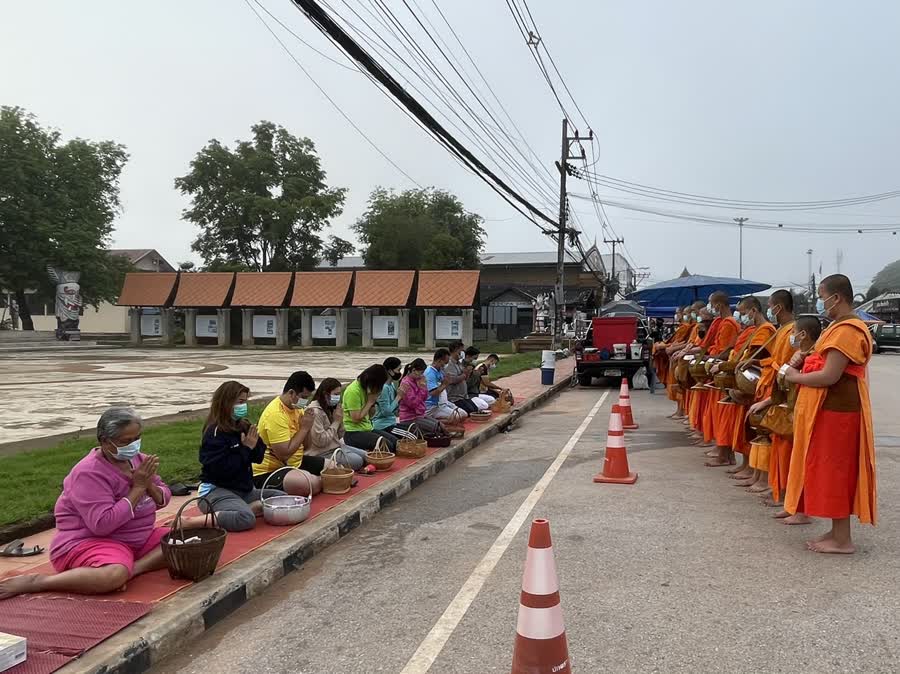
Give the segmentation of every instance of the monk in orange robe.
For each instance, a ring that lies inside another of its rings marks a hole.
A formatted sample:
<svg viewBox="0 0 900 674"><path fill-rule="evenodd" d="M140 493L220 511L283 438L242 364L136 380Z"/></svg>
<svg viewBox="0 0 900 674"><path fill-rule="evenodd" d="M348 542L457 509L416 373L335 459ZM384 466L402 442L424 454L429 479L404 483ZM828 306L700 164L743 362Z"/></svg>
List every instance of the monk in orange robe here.
<svg viewBox="0 0 900 674"><path fill-rule="evenodd" d="M675 368L680 360L687 354L688 350L697 345L702 338L699 334L701 323L699 312L705 305L701 300L693 304L685 312L689 327L683 342L677 342L667 347L667 353L671 353L670 368L672 375L672 390L676 397L677 409L673 417L682 419L687 423L687 414L690 403L690 391L682 389L674 377Z"/></svg>
<svg viewBox="0 0 900 674"><path fill-rule="evenodd" d="M702 395L703 390L701 384L696 384L689 389L690 402L687 407L688 417L688 426L691 432L690 437L694 440L694 444L702 444L701 414L705 401ZM688 355L698 355L702 352L708 352L710 342L714 337L714 331L718 329L718 325L708 307L704 306L699 312L700 321L695 345L688 350Z"/></svg>
<svg viewBox="0 0 900 674"><path fill-rule="evenodd" d="M733 318L728 295L720 290L710 294L708 309L714 319L703 345L707 352L716 360L723 360L727 358L734 346L740 330L738 322ZM719 392L710 385L703 388L699 393L700 401L698 407L697 429L700 434L701 444L712 446L714 440L713 413L712 409L719 399ZM711 460L707 465L726 465Z"/></svg>
<svg viewBox="0 0 900 674"><path fill-rule="evenodd" d="M674 373L670 367L670 358L669 347L683 341L691 327L684 321L684 307L677 307L674 318L674 330L667 340L654 344L654 366L656 370L657 379L666 386L668 397L674 402L676 398L670 385L674 379Z"/></svg>
<svg viewBox="0 0 900 674"><path fill-rule="evenodd" d="M756 391L756 401L750 410L758 413L772 404L772 394L776 384L776 377L780 368L789 361L795 351L790 342L790 336L793 330L793 297L788 290L777 290L768 298L767 318L773 323L779 326L774 338L764 353L758 356L761 372ZM773 461L777 472L780 465L777 459L777 451L785 452L786 439L773 433L770 437L770 444L756 444L750 454L750 463L753 473L740 484L747 487L749 492L758 494L765 497L772 493L769 477ZM777 501L771 500L770 504L774 505Z"/></svg>
<svg viewBox="0 0 900 674"><path fill-rule="evenodd" d="M805 357L798 354L784 372L785 380L800 385L794 413L794 441L784 507L790 513L802 512L814 517L831 518L831 531L807 542L808 550L821 553L851 554L856 551L851 538L850 516L855 514L861 523L876 524L876 485L874 439L867 373L873 342L867 326L853 312L853 288L845 275L836 274L824 278L818 286L817 309L835 321L821 333L812 353Z"/></svg>
<svg viewBox="0 0 900 674"><path fill-rule="evenodd" d="M739 323L745 327L736 340L735 346L725 364L713 366L712 370L714 374L720 371L733 371L769 339L774 332L774 327L765 319L759 300L751 296L742 299L738 304L736 313ZM736 450L744 455L743 465L747 465L747 452L734 448L734 439L737 433L736 427L744 424L747 411L747 406L726 400L717 402L712 408L717 465L735 464L734 455Z"/></svg>

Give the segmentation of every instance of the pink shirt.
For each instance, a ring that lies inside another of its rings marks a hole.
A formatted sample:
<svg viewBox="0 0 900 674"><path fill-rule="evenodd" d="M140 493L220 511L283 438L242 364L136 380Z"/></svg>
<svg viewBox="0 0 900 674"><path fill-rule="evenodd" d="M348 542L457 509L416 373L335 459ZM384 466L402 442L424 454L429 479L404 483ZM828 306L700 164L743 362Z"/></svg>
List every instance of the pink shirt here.
<svg viewBox="0 0 900 674"><path fill-rule="evenodd" d="M428 395L427 389L424 383L424 379L415 380L408 376L402 379L400 383L400 388L405 392L399 404L399 418L401 422L411 421L417 418L425 416L426 410L425 402Z"/></svg>
<svg viewBox="0 0 900 674"><path fill-rule="evenodd" d="M57 532L51 544L51 561L62 558L81 541L91 538L99 538L120 542L137 551L143 547L154 528L157 508L167 505L171 497L170 490L157 475L152 479L162 492L164 500L163 506L157 505L149 495L145 494L134 508L126 497L132 486L128 478L103 457L100 448L95 448L74 466L63 482L63 490L55 505L55 512ZM136 469L146 457L140 453L131 462Z"/></svg>

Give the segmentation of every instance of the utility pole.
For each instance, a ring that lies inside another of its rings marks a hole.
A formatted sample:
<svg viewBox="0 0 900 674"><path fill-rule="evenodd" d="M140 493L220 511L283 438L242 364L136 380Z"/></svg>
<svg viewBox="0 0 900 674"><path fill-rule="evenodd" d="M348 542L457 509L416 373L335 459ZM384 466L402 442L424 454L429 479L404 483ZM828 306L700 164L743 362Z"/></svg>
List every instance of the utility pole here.
<svg viewBox="0 0 900 674"><path fill-rule="evenodd" d="M739 278L743 278L742 266L743 248L743 227L744 223L749 219L745 217L737 217L733 220L738 224L739 230Z"/></svg>
<svg viewBox="0 0 900 674"><path fill-rule="evenodd" d="M609 301L615 300L615 295L619 286L616 274L616 244L624 244L624 238L608 239L603 238L603 242L612 245L612 253L611 276L614 291L609 299Z"/></svg>
<svg viewBox="0 0 900 674"><path fill-rule="evenodd" d="M815 285L812 268L812 259L813 249L807 249L808 263L808 289L811 303L815 295Z"/></svg>
<svg viewBox="0 0 900 674"><path fill-rule="evenodd" d="M568 160L576 158L584 158L585 154L583 149L578 157L571 155L572 144L584 140L592 140L594 132L590 131L588 136L579 136L577 128L573 137L569 135L568 119L564 118L562 124L561 158L557 165L560 175L560 190L557 261L557 273L554 297L553 326L553 338L555 346L560 346L562 341L565 312L564 281L565 247L567 231L567 189L566 182L569 169Z"/></svg>

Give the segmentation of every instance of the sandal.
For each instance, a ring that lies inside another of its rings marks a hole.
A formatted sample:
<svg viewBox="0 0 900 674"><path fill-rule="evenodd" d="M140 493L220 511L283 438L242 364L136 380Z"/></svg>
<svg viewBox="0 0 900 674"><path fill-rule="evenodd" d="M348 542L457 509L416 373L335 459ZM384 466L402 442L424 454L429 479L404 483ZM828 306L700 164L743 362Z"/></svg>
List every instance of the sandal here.
<svg viewBox="0 0 900 674"><path fill-rule="evenodd" d="M24 549L24 542L20 539L16 539L9 543L0 550L0 557L13 558L29 557L38 555L43 553L45 549L37 545L29 549Z"/></svg>

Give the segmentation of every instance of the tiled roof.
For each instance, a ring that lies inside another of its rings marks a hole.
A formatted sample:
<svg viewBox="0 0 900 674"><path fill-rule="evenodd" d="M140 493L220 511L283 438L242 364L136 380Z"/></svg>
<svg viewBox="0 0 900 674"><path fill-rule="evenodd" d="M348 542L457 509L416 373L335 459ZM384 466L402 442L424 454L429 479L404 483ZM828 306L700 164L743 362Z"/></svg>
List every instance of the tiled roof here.
<svg viewBox="0 0 900 674"><path fill-rule="evenodd" d="M350 271L322 271L320 272L297 272L295 276L294 288L290 303L291 307L341 307L345 305L354 273Z"/></svg>
<svg viewBox="0 0 900 674"><path fill-rule="evenodd" d="M352 305L358 307L402 307L408 304L416 271L356 271L355 287Z"/></svg>
<svg viewBox="0 0 900 674"><path fill-rule="evenodd" d="M283 307L292 278L292 272L241 272L236 275L235 288L231 303L232 306L258 307Z"/></svg>
<svg viewBox="0 0 900 674"><path fill-rule="evenodd" d="M235 272L198 272L198 273L181 273L177 294L173 306L178 307L220 307L224 306L234 281Z"/></svg>
<svg viewBox="0 0 900 674"><path fill-rule="evenodd" d="M116 303L121 306L134 306L161 307L166 305L170 298L177 279L177 273L157 272L135 272L126 274L122 290Z"/></svg>
<svg viewBox="0 0 900 674"><path fill-rule="evenodd" d="M445 271L420 271L418 275L418 286L416 306L421 307L470 307L474 305L475 298L478 287L480 272L476 270L449 270Z"/></svg>

